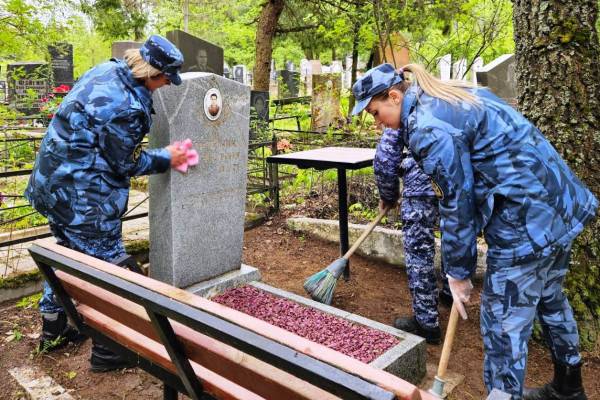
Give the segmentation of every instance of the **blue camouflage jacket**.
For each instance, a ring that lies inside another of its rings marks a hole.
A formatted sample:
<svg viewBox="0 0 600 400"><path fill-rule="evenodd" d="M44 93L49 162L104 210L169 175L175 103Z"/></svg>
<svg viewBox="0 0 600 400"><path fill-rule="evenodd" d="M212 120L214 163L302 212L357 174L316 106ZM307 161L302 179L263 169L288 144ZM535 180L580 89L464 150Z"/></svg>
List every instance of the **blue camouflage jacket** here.
<svg viewBox="0 0 600 400"><path fill-rule="evenodd" d="M126 211L129 193L130 177L166 171L170 165L170 155L167 149L142 150L141 143L151 124L152 100L150 91L133 77L128 66L122 60L112 60L93 68L83 75L64 99L51 122L41 144L25 195L35 209L48 218L50 223L60 226L68 226L89 236L101 236L107 233L120 233L120 218Z"/></svg>
<svg viewBox="0 0 600 400"><path fill-rule="evenodd" d="M431 183L431 179L424 173L411 155L404 152L403 153L401 131L387 128L383 132L377 147L373 163L376 181L381 198L388 203L394 203L398 200L399 188L399 178L401 175L403 180L402 195L403 198L412 197L434 197L435 195Z"/></svg>
<svg viewBox="0 0 600 400"><path fill-rule="evenodd" d="M475 270L477 253L476 236L482 229L488 246L487 258L492 259L520 259L552 245L566 246L582 231L585 224L594 217L599 201L575 175L540 131L523 116L487 89L472 89L482 102L479 106L462 103L456 107L437 98L426 95L414 84L405 94L402 106L402 135L396 138L390 157L398 159L405 143L425 173L432 178L435 190L439 193L442 239L442 255L448 274L457 279L469 278ZM394 162L390 162L390 170L382 171L380 176L391 177ZM392 196L393 188L390 184L391 191L385 196Z"/></svg>

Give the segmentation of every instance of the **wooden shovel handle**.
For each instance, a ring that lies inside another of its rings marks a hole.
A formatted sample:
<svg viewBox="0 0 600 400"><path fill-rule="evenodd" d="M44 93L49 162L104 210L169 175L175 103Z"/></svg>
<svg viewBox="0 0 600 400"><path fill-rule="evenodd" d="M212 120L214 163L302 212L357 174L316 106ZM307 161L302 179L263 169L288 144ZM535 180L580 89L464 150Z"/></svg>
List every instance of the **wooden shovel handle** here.
<svg viewBox="0 0 600 400"><path fill-rule="evenodd" d="M445 375L447 368L450 355L456 331L459 314L458 310L455 304L452 305L451 311L447 328L445 336L437 372L437 376L441 378Z"/></svg>
<svg viewBox="0 0 600 400"><path fill-rule="evenodd" d="M378 215L373 221L369 223L365 230L357 240L348 251L344 254L343 258L349 259L356 250L363 242L366 238L373 230L375 227L387 213L391 207L386 206Z"/></svg>

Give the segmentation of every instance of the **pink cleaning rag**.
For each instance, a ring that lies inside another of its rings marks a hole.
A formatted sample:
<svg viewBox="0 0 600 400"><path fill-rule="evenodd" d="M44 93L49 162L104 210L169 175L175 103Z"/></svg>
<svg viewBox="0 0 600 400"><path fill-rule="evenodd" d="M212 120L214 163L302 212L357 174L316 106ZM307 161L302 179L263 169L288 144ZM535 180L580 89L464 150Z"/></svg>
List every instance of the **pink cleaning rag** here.
<svg viewBox="0 0 600 400"><path fill-rule="evenodd" d="M178 171L185 174L188 170L188 168L197 165L199 162L199 156L196 150L192 148L192 142L189 138L181 142L177 141L172 144L180 149L186 151L187 161L174 168Z"/></svg>

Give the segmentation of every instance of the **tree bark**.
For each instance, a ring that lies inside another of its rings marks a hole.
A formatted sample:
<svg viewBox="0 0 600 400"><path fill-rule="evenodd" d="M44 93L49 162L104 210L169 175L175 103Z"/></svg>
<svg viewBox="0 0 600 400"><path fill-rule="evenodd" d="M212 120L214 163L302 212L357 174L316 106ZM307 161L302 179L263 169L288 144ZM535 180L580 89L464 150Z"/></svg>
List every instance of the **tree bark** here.
<svg viewBox="0 0 600 400"><path fill-rule="evenodd" d="M272 55L272 46L278 24L278 20L283 10L285 4L285 0L269 0L265 2L258 21L256 37L255 43L256 45L255 62L253 74L253 82L254 90L263 91L269 91L270 75L270 70Z"/></svg>
<svg viewBox="0 0 600 400"><path fill-rule="evenodd" d="M556 0L513 0L513 17L516 48L518 102L521 112L541 130L550 140L580 179L587 185L596 196L600 195L600 48L595 27L598 10L597 0L574 0L567 2ZM571 267L566 282L567 293L579 323L580 335L584 349L600 345L597 332L600 310L600 218L596 218L576 240L573 246Z"/></svg>

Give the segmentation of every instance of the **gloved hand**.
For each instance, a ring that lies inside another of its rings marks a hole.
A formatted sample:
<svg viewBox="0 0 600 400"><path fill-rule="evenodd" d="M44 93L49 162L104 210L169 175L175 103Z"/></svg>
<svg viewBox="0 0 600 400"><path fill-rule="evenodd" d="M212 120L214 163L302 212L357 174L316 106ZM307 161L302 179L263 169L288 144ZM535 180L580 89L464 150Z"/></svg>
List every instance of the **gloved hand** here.
<svg viewBox="0 0 600 400"><path fill-rule="evenodd" d="M467 316L464 304L469 301L471 292L473 288L473 286L470 279L459 280L447 275L450 290L452 294L454 302L461 317L466 320Z"/></svg>
<svg viewBox="0 0 600 400"><path fill-rule="evenodd" d="M190 139L187 139L181 142L177 141L171 145L166 147L171 153L172 157L171 166L179 172L186 173L189 167L197 165L199 161L199 157L197 151L192 148L192 143ZM175 161L175 156L177 158Z"/></svg>
<svg viewBox="0 0 600 400"><path fill-rule="evenodd" d="M379 212L381 213L387 206L388 210L388 213L391 213L397 207L398 203L397 201L393 203L389 203L381 199L380 198L379 205Z"/></svg>

